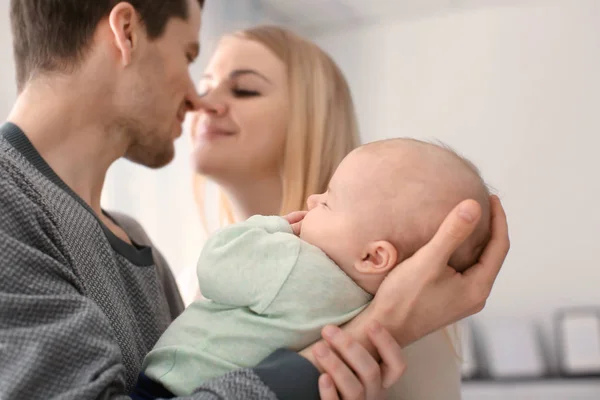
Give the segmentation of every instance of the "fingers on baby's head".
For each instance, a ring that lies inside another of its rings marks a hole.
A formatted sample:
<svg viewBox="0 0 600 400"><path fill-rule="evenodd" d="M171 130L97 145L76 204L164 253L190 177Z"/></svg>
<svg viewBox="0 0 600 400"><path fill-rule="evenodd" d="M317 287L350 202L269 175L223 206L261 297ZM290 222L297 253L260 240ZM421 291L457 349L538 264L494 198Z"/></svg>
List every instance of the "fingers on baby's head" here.
<svg viewBox="0 0 600 400"><path fill-rule="evenodd" d="M459 272L462 272L477 263L485 248L489 242L491 237L491 213L488 196L488 201L480 201L482 208L482 214L477 226L471 235L467 239L453 254L449 261L449 265Z"/></svg>

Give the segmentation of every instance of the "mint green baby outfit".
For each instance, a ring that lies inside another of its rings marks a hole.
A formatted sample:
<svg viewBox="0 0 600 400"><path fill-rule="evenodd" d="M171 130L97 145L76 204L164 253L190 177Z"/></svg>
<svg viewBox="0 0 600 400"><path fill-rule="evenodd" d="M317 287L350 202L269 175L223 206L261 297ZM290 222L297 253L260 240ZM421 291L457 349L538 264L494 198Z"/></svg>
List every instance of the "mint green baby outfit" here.
<svg viewBox="0 0 600 400"><path fill-rule="evenodd" d="M197 274L203 299L193 302L170 326L144 360L143 371L150 378L158 382L178 396L191 394L202 382L239 368L254 366L279 348L288 348L298 352L319 339L322 327L328 324L341 325L356 316L372 298L335 264L323 251L294 235L290 225L284 218L273 216L254 216L244 222L228 226L220 230L207 241L201 253L197 268Z"/></svg>

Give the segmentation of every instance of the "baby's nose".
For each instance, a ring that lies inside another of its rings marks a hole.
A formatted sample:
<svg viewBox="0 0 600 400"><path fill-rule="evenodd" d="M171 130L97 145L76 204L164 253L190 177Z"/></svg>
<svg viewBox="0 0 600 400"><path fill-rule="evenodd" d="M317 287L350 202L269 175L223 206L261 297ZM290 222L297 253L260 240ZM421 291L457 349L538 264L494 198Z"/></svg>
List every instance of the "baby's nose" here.
<svg viewBox="0 0 600 400"><path fill-rule="evenodd" d="M309 196L307 200L307 204L308 210L312 210L318 203L318 195L314 194L310 196Z"/></svg>

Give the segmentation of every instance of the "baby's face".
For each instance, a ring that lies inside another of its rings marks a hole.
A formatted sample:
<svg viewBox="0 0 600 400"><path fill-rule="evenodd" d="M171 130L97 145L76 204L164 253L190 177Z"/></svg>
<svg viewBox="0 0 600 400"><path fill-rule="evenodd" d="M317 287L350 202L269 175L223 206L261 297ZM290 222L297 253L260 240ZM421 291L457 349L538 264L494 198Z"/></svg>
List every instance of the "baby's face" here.
<svg viewBox="0 0 600 400"><path fill-rule="evenodd" d="M324 193L310 196L307 202L309 210L302 223L300 238L320 248L339 266L348 273L357 259L361 257L367 237L366 232L369 228L365 226L365 216L372 215L377 210L376 203L377 199L369 195L369 190L365 182L369 180L369 172L361 155L351 153L342 162L332 177L328 190Z"/></svg>

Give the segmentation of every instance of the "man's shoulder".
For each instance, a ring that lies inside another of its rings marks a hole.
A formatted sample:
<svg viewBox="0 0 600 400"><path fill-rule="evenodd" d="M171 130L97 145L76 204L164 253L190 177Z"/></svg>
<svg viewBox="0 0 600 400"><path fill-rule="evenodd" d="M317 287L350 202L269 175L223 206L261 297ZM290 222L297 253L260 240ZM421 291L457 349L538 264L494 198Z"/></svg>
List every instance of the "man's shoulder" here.
<svg viewBox="0 0 600 400"><path fill-rule="evenodd" d="M8 209L5 208L9 204L23 208L32 207L40 200L41 195L34 187L33 183L27 173L25 166L20 165L18 160L10 152L5 141L0 140L0 197L4 212Z"/></svg>
<svg viewBox="0 0 600 400"><path fill-rule="evenodd" d="M31 186L32 181L30 175L33 170L33 166L29 165L16 149L1 136L0 137L0 183L6 188L10 187L20 191L27 192L23 189ZM0 191L0 195L7 194Z"/></svg>
<svg viewBox="0 0 600 400"><path fill-rule="evenodd" d="M9 153L11 149L6 149L0 140L0 237L11 250L3 257L11 257L20 252L35 260L43 254L66 263L66 259L61 237L57 228L56 222L45 203L44 196L32 179L27 164L21 164L18 158Z"/></svg>

